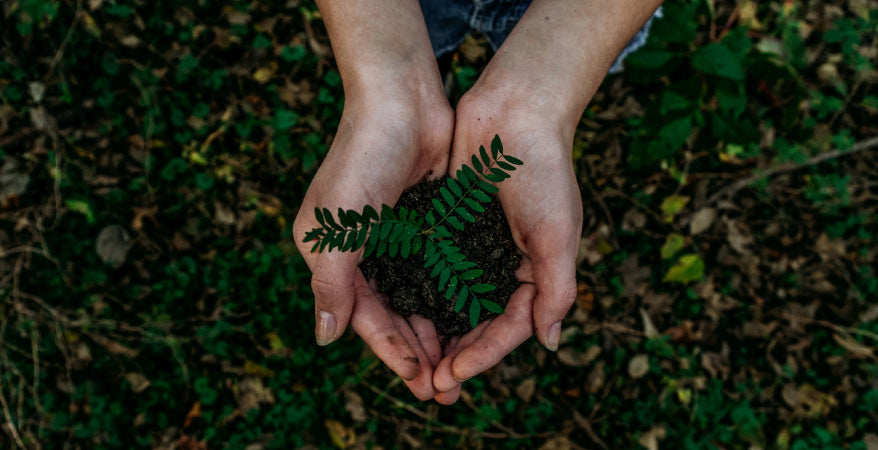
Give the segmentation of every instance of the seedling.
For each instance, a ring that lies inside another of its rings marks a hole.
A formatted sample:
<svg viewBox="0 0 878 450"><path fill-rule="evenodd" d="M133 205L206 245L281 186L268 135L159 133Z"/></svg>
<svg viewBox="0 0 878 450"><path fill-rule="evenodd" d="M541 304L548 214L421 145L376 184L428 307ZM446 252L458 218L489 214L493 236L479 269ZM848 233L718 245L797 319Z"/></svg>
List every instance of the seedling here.
<svg viewBox="0 0 878 450"><path fill-rule="evenodd" d="M492 141L490 155L482 145L478 155L472 155L472 165L464 164L456 173L456 179L448 177L445 186L440 188L440 198L431 198L432 208L423 216L402 206L396 211L388 205L382 205L380 214L370 205L364 206L361 212L339 208L335 217L328 208L315 208L315 216L321 226L306 233L305 242L315 241L311 252L333 251L355 251L364 247L364 258L372 255L408 258L423 253L424 267L431 270L430 276L438 279L438 289L448 301L454 300L454 311L461 312L468 302L470 325L475 328L483 308L498 314L504 311L503 306L480 296L495 290L496 286L479 280L484 272L476 263L469 261L452 240L452 233L448 226L459 232L465 230L465 223L475 223L475 214L485 213L483 204L493 200L490 194L498 193L498 188L488 182L498 183L510 177L509 172L524 163L516 158L504 154L500 137L495 135Z"/></svg>

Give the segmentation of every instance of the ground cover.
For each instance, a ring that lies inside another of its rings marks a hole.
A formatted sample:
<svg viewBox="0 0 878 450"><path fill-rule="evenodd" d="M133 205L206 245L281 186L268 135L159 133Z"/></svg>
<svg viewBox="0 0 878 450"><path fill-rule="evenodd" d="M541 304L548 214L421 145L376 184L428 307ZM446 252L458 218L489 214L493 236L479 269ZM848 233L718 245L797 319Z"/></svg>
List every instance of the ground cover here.
<svg viewBox="0 0 878 450"><path fill-rule="evenodd" d="M878 6L871 0L835 2L669 1L647 46L628 60L625 73L608 77L581 120L574 151L586 217L578 270L580 290L557 353L546 352L532 339L490 372L467 382L460 402L450 408L416 401L351 332L326 349L314 345L309 274L289 235L299 201L333 137L343 103L340 81L318 12L311 2L171 2L23 0L5 3L0 14L0 419L0 448L150 448L432 447L878 449L878 292L876 246L878 207L878 75ZM472 83L487 58L482 39L466 41L451 65L458 95Z"/></svg>

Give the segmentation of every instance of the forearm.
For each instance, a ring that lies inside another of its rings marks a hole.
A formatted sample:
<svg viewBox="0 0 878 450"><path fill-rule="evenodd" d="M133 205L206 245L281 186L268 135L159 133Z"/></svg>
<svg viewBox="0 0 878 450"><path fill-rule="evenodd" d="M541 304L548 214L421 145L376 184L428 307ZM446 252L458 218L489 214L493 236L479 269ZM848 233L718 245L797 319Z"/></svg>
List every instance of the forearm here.
<svg viewBox="0 0 878 450"><path fill-rule="evenodd" d="M357 100L362 96L369 97L402 98L415 96L434 97L442 92L442 86L423 16L417 0L369 1L345 0L325 0L317 2L326 25L348 100Z"/></svg>
<svg viewBox="0 0 878 450"><path fill-rule="evenodd" d="M632 37L660 4L662 0L535 0L488 65L476 88L485 90L500 98L507 98L510 104L525 104L574 128L582 113L615 59Z"/></svg>

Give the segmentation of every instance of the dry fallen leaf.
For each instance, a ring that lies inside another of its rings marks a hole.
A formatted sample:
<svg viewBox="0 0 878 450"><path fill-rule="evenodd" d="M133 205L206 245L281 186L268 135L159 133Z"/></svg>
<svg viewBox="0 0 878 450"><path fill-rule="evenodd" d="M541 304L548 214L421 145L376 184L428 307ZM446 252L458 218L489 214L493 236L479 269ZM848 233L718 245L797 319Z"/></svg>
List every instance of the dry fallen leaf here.
<svg viewBox="0 0 878 450"><path fill-rule="evenodd" d="M649 450L658 450L659 448L658 441L662 439L666 436L666 430L663 426L657 425L648 431L641 434L638 440L638 443Z"/></svg>
<svg viewBox="0 0 878 450"><path fill-rule="evenodd" d="M628 373L633 379L637 379L641 378L646 375L649 371L649 360L648 355L644 354L638 354L632 358L629 362L628 367Z"/></svg>
<svg viewBox="0 0 878 450"><path fill-rule="evenodd" d="M693 216L689 225L690 229L690 234L694 236L703 232L710 228L717 216L717 212L716 209L708 207L709 208L704 208L696 212Z"/></svg>
<svg viewBox="0 0 878 450"><path fill-rule="evenodd" d="M130 372L125 375L125 379L130 383L133 393L140 393L150 386L150 381L141 373Z"/></svg>
<svg viewBox="0 0 878 450"><path fill-rule="evenodd" d="M517 395L526 403L531 399L535 391L536 382L534 377L529 377L520 383L515 389Z"/></svg>
<svg viewBox="0 0 878 450"><path fill-rule="evenodd" d="M105 226L99 233L96 244L96 250L101 260L112 267L119 267L124 263L127 253L132 246L130 236L126 230L119 225L114 225Z"/></svg>

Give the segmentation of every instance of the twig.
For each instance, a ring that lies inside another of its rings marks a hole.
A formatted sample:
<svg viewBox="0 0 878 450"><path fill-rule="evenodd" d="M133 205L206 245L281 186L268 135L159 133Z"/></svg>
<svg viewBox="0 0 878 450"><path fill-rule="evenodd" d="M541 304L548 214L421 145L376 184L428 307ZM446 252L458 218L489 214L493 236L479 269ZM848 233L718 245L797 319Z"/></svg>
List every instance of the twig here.
<svg viewBox="0 0 878 450"><path fill-rule="evenodd" d="M754 174L720 190L698 206L699 208L716 202L723 197L730 196L754 182L764 178L772 176L776 174L794 171L806 167L819 164L823 162L870 149L874 147L878 146L878 136L876 136L857 143L849 150L835 149L831 151L819 154L801 163L784 163L759 173Z"/></svg>
<svg viewBox="0 0 878 450"><path fill-rule="evenodd" d="M51 77L64 52L69 41L71 40L73 32L81 19L81 13L80 13L82 4L81 1L77 1L77 5L73 20L64 39L59 47L50 64L49 69L43 79L47 80Z"/></svg>
<svg viewBox="0 0 878 450"><path fill-rule="evenodd" d="M13 439L20 448L26 448L19 434L12 417L5 396L3 386L3 378L0 376L0 406L2 406L4 415L6 420L6 426ZM0 331L0 349L2 349L5 342L4 336L5 338L6 327L8 322L4 320L2 328ZM6 362L5 353L4 351L0 360L0 369ZM0 374L6 371L0 370Z"/></svg>

